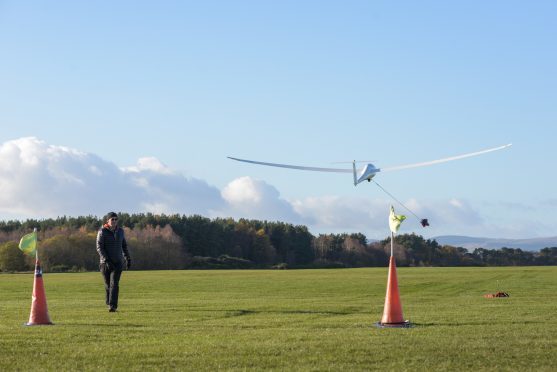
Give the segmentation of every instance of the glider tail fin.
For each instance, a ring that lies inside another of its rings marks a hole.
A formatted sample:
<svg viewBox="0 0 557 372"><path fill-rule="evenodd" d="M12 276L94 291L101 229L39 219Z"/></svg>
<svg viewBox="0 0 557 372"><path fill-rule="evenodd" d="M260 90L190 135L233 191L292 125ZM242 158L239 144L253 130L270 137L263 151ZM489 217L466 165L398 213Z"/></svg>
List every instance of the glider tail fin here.
<svg viewBox="0 0 557 372"><path fill-rule="evenodd" d="M353 164L353 176L354 186L356 186L358 182L357 181L356 165L355 165L356 163L354 159Z"/></svg>

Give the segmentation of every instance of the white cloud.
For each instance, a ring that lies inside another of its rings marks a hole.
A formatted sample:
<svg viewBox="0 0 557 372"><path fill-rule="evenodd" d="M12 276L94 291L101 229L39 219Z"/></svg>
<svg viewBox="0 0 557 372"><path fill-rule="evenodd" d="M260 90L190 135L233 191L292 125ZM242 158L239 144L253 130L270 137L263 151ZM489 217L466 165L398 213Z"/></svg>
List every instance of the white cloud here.
<svg viewBox="0 0 557 372"><path fill-rule="evenodd" d="M236 206L251 205L257 205L260 203L264 196L266 185L264 182L251 179L250 177L242 177L236 179L231 182L223 189L221 193L224 199L231 204ZM275 190L268 190L267 194L272 194L273 197L277 197L279 193Z"/></svg>
<svg viewBox="0 0 557 372"><path fill-rule="evenodd" d="M483 224L484 220L477 210L467 200L452 198L448 200L435 200L425 201L427 204L420 203L413 199L408 202L409 208L421 217L428 218L433 227L437 226L444 229L454 226L459 228L466 227L477 227Z"/></svg>
<svg viewBox="0 0 557 372"><path fill-rule="evenodd" d="M254 179L250 177L241 177L232 181L224 187L221 193L223 199L227 202L228 206L225 210L219 212L220 215L229 215L235 217L241 217L253 219L278 220L288 221L294 223L300 223L300 217L294 210L293 206L287 201L281 198L277 189L263 181Z"/></svg>
<svg viewBox="0 0 557 372"><path fill-rule="evenodd" d="M199 179L185 177L172 171L155 158L141 158L135 166L121 169L111 162L104 160L97 156L65 147L50 145L34 137L28 137L6 142L0 145L0 215L17 218L42 218L63 215L102 215L110 210L119 210L129 212L156 212L193 214L209 214L212 209L221 209L224 204L218 189Z"/></svg>
<svg viewBox="0 0 557 372"><path fill-rule="evenodd" d="M154 157L144 157L137 160L137 165L123 168L124 171L132 173L139 173L143 171L151 171L156 173L165 174L173 174L174 172L164 164Z"/></svg>
<svg viewBox="0 0 557 372"><path fill-rule="evenodd" d="M348 197L327 196L325 197L312 197L299 200L293 202L295 209L309 224L319 231L342 232L362 232L372 238L381 238L389 234L387 222L390 205L394 206L397 213L406 215L407 219L401 226L400 233L415 233L427 236L441 235L446 231L462 231L463 227L471 231L483 227L483 218L466 201L455 199L440 201L428 201L426 205L412 199L403 202L408 209L391 200ZM420 224L421 218L427 218L431 225L425 229Z"/></svg>
<svg viewBox="0 0 557 372"><path fill-rule="evenodd" d="M398 213L406 214L409 218L401 227L400 233L416 232L427 237L450 234L499 237L529 237L528 231L535 231L538 236L552 226L540 231L540 224L534 220L523 217L503 221L486 217L485 206L477 206L466 200L455 198L444 200L407 200L403 203L420 218L428 218L431 226L424 230L413 214L389 199L340 196L312 196L289 200L281 196L277 189L264 181L246 177L235 178L221 190L203 180L185 176L171 169L154 157L139 158L136 165L120 168L113 163L94 155L66 147L50 145L34 137L26 137L0 144L0 219L44 218L65 215L75 216L92 214L100 216L111 210L134 213L145 212L162 213L199 214L211 217L226 217L273 220L307 225L313 233L361 232L372 238L383 238L388 235L387 220L389 205L393 203ZM510 211L512 206L505 206Z"/></svg>
<svg viewBox="0 0 557 372"><path fill-rule="evenodd" d="M342 231L367 231L385 228L386 224L386 217L383 212L388 210L388 201L362 198L353 198L333 196L325 196L321 197L310 197L298 200L292 202L296 212L300 214L308 223L321 231L341 232Z"/></svg>

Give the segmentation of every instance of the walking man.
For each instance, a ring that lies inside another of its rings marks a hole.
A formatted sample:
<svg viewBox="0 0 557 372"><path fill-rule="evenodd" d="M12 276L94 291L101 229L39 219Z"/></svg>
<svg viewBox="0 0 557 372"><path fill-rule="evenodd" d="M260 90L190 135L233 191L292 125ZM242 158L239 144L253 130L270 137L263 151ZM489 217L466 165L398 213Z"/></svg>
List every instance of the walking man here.
<svg viewBox="0 0 557 372"><path fill-rule="evenodd" d="M100 270L103 276L106 293L106 304L109 308L109 312L115 312L118 306L119 282L124 265L124 256L127 269L131 268L131 261L123 229L118 226L118 215L114 212L109 212L106 217L103 226L99 229L96 241L96 248L100 258Z"/></svg>

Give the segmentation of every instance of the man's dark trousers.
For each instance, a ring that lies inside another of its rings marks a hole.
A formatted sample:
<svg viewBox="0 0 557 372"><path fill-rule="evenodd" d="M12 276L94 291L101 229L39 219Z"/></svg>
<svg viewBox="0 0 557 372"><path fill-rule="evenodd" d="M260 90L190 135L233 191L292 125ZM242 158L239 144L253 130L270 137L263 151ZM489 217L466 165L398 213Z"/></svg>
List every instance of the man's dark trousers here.
<svg viewBox="0 0 557 372"><path fill-rule="evenodd" d="M121 263L107 265L105 262L100 265L100 269L103 276L105 286L106 296L106 305L116 309L118 305L119 283L123 268L123 264Z"/></svg>

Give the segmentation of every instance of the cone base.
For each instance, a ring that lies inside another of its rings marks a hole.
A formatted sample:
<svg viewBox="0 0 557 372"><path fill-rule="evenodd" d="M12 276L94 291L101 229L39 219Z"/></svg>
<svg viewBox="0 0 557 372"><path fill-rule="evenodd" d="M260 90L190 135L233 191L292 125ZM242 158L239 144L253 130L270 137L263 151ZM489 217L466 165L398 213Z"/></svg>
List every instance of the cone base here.
<svg viewBox="0 0 557 372"><path fill-rule="evenodd" d="M49 325L54 325L54 323L50 322L48 323L24 323L25 326L32 326Z"/></svg>
<svg viewBox="0 0 557 372"><path fill-rule="evenodd" d="M375 326L378 328L408 328L412 327L412 322L411 324L408 320L400 323L383 323L379 322L375 323Z"/></svg>

